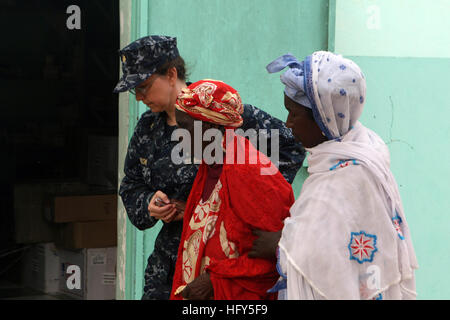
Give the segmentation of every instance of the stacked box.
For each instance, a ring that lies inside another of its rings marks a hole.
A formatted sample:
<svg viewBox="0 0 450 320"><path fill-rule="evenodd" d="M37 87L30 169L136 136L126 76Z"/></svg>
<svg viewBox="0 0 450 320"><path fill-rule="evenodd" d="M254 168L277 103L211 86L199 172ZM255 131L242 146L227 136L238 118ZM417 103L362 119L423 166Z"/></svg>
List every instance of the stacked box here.
<svg viewBox="0 0 450 320"><path fill-rule="evenodd" d="M111 247L107 248L95 248L76 250L60 250L60 261L61 271L59 285L59 291L76 299L89 300L111 300L115 299L116 268L116 247Z"/></svg>
<svg viewBox="0 0 450 320"><path fill-rule="evenodd" d="M64 196L55 196L47 205L46 212L46 216L51 220L58 225L55 237L55 241L58 247L69 249L94 248L113 247L117 245L117 194L106 194L104 195Z"/></svg>
<svg viewBox="0 0 450 320"><path fill-rule="evenodd" d="M32 245L27 250L24 255L22 266L22 278L24 286L46 293L53 293L58 292L59 288L60 268L60 259L58 251L54 244L55 243L41 243Z"/></svg>

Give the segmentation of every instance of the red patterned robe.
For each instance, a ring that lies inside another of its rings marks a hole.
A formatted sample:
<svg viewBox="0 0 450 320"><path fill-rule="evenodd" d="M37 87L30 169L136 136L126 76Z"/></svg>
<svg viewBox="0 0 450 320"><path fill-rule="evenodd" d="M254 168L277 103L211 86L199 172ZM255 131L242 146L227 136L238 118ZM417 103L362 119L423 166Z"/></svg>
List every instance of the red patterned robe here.
<svg viewBox="0 0 450 320"><path fill-rule="evenodd" d="M255 238L252 234L252 229L256 228L268 231L277 231L282 229L284 219L289 216L289 209L295 200L291 186L278 171L273 175L261 175L261 169L274 166L270 163L265 165L260 162L268 163L268 158L253 147L245 138L235 135L235 146L255 152L259 156L256 164L249 164L247 153L245 164L228 164L225 160L220 177L208 199L202 200L208 168L204 162L200 167L193 185L185 210L183 230L178 255L172 289L171 299L182 299L181 292L184 287L202 273L208 272L214 289L214 299L218 300L231 299L242 300L275 299L277 295L266 293L275 283L279 276L276 270L275 261L248 258L248 254Z"/></svg>

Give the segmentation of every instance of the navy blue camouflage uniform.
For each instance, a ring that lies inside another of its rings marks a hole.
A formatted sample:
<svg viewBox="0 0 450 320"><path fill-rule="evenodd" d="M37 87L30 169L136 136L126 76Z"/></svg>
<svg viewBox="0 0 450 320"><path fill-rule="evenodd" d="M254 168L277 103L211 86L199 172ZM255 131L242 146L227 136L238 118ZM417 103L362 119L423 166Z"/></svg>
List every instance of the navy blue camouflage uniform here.
<svg viewBox="0 0 450 320"><path fill-rule="evenodd" d="M153 113L149 110L141 115L129 144L124 167L125 175L121 183L119 192L131 223L141 231L155 226L158 220L150 216L148 209L149 203L155 192L159 190L165 193L169 199L187 200L199 166L194 164L184 164L176 165L171 160L171 150L179 141L171 141L171 135L176 126L171 126L167 124L165 112ZM164 223L156 239L154 250L148 259L148 263L145 272L145 280L144 293L142 299L169 299L183 223L179 221L174 221L170 223ZM305 157L304 149L294 139L292 133L281 120L272 117L267 113L257 108L247 104L242 115L244 121L241 127L244 131L253 128L259 133L259 129L264 129L268 138L267 145L268 154L270 157L270 129L279 129L279 170L290 184L291 184ZM116 87L115 92L123 92L138 85L157 69L152 66L136 71L135 64L143 61L143 57L147 55L146 49L152 54L164 52L165 48L169 48L171 57L178 55L175 38L152 36L137 40L121 51L124 74ZM157 50L148 48L156 45ZM138 77L133 73L139 73ZM157 59L157 55L152 58Z"/></svg>

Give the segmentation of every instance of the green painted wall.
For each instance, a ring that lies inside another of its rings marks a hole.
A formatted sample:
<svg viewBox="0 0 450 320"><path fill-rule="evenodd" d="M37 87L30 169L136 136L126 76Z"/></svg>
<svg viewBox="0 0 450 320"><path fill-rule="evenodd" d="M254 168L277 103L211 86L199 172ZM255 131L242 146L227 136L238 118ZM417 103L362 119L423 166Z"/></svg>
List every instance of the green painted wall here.
<svg viewBox="0 0 450 320"><path fill-rule="evenodd" d="M448 19L450 0L339 0L336 4L336 31L336 50L343 55L364 56L425 57L445 57L450 58L450 48L447 33L450 28L450 19Z"/></svg>
<svg viewBox="0 0 450 320"><path fill-rule="evenodd" d="M450 295L450 278L447 271L450 263L450 225L448 191L448 179L450 175L450 153L447 147L450 136L449 126L450 100L449 84L445 75L450 73L450 59L369 58L365 57L354 57L355 61L365 70L368 86L366 108L363 115L362 122L379 133L390 148L392 170L398 182L420 269L416 272L418 299L448 299Z"/></svg>
<svg viewBox="0 0 450 320"><path fill-rule="evenodd" d="M367 78L367 99L361 121L379 134L388 145L391 153L391 168L398 182L420 269L416 272L418 299L448 299L450 295L450 277L447 272L450 261L450 209L448 197L448 182L450 175L450 152L448 148L450 137L450 94L448 76L450 72L450 36L445 29L434 27L450 23L447 16L450 9L450 0L426 1L382 0L336 0L335 5L336 24L331 30L335 29L335 48L337 53L345 54L359 64ZM367 29L369 8L374 5L379 5L380 29ZM348 25L353 25L352 32L348 32Z"/></svg>

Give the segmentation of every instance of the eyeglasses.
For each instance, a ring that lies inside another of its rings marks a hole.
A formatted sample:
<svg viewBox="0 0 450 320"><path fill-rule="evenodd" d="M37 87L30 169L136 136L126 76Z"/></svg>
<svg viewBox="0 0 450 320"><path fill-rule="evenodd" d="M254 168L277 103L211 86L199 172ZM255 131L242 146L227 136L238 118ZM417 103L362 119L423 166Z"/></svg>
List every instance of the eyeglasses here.
<svg viewBox="0 0 450 320"><path fill-rule="evenodd" d="M141 96L145 96L148 90L152 85L154 82L156 78L156 77L146 85L142 87L136 87L129 90L130 93L134 95L136 95L138 92Z"/></svg>

